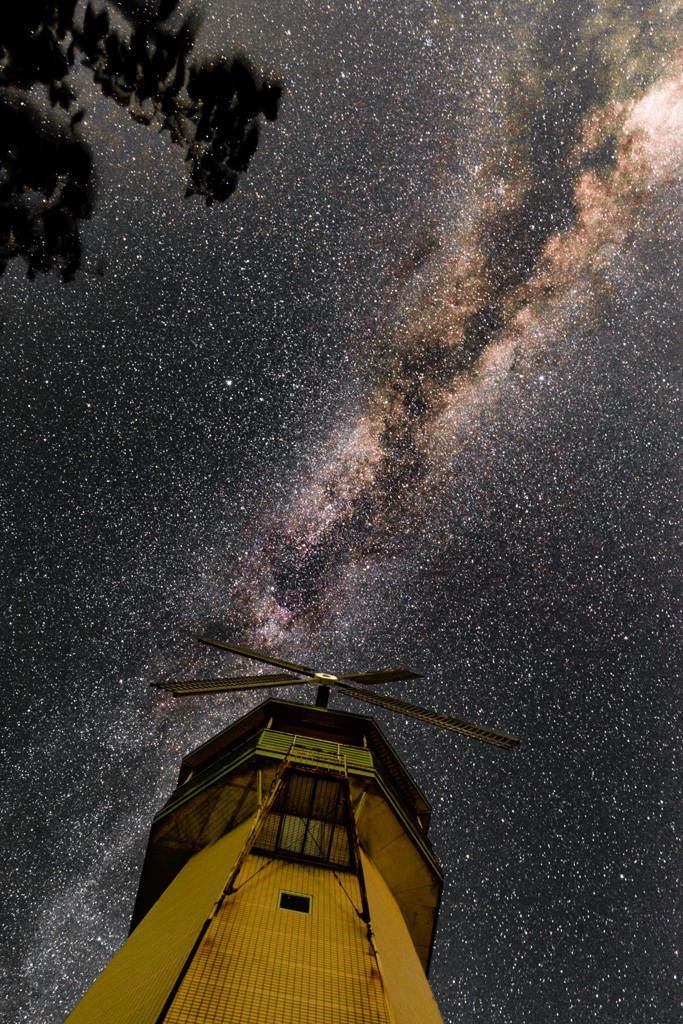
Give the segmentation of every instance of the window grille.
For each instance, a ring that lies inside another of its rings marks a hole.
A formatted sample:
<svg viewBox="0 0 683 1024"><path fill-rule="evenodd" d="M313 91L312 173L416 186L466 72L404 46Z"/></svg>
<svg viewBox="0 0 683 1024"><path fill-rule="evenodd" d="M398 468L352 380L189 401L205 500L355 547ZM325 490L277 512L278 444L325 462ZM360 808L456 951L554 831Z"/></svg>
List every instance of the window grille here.
<svg viewBox="0 0 683 1024"><path fill-rule="evenodd" d="M305 772L291 771L286 776L272 808L267 815L253 847L255 852L271 853L281 857L319 863L341 868L353 868L353 849L350 840L347 805L344 799L344 780Z"/></svg>

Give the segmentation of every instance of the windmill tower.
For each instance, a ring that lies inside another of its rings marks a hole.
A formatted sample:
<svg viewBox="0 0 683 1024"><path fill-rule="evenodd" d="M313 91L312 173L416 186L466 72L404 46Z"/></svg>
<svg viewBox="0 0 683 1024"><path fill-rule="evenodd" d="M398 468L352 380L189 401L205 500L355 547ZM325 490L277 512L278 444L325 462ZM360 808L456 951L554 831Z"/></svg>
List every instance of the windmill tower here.
<svg viewBox="0 0 683 1024"><path fill-rule="evenodd" d="M375 692L367 686L421 677L403 668L334 676L219 641L202 638L205 643L274 666L279 674L154 684L179 696L301 684L318 686L316 705L269 699L183 759L177 788L154 819L128 939L69 1016L68 1024L364 1024L441 1024L442 1019L426 981L444 878L427 838L431 807L371 717L329 709L327 700L332 689L509 750L518 740Z"/></svg>

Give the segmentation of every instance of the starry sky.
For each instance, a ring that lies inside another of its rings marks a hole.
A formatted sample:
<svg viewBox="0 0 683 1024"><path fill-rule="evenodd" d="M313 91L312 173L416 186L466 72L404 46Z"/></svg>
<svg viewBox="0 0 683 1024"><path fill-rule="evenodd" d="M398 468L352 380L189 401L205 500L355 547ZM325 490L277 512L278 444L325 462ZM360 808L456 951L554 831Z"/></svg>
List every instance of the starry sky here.
<svg viewBox="0 0 683 1024"><path fill-rule="evenodd" d="M75 71L86 114L76 130L93 152L93 216L81 226L82 263L71 282L53 272L28 280L22 259L13 259L0 280L2 360L4 710L0 724L3 904L0 1021L58 1024L126 936L151 818L173 787L182 755L261 701L259 693L176 701L148 685L165 677L250 671L249 663L200 648L194 637L204 631L332 672L406 665L426 678L390 687L394 695L522 738L511 754L372 709L434 807L431 837L447 878L430 979L446 1024L674 1024L681 1019L683 958L680 664L681 276L683 249L683 3L624 0L338 0L200 0L199 55L247 54L256 69L285 85L278 119L262 126L259 146L233 197L221 204L184 197L187 171L178 147L99 93L85 69ZM365 708L333 695L335 707L365 712Z"/></svg>

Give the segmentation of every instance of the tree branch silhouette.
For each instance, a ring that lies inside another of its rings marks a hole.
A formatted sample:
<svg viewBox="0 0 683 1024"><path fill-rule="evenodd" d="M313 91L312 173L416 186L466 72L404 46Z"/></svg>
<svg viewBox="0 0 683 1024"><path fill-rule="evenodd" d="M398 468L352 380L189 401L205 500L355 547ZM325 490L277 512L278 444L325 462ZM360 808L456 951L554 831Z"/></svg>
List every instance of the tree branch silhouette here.
<svg viewBox="0 0 683 1024"><path fill-rule="evenodd" d="M137 122L168 132L173 143L185 151L189 179L186 196L201 195L207 204L228 200L258 147L260 118L275 121L282 91L282 84L258 77L244 56L199 63L190 63L200 21L193 12L181 19L178 10L179 0L102 0L99 6L74 0L21 0L0 22L0 129L6 142L0 157L0 274L16 256L26 260L29 276L56 268L65 280L73 277L81 263L80 222L90 217L93 208L92 159L86 143L79 137L76 127L85 114L71 77L76 60L89 69L103 94L126 108ZM29 91L43 85L50 105L71 114L67 125L49 117Z"/></svg>

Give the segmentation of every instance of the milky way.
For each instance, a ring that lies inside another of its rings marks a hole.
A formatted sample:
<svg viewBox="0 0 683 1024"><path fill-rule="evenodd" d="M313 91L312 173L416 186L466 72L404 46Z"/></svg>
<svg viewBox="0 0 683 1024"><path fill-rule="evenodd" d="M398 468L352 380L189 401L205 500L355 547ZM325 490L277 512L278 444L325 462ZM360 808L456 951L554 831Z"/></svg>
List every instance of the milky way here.
<svg viewBox="0 0 683 1024"><path fill-rule="evenodd" d="M314 629L325 607L334 615L338 607L340 578L359 561L383 559L406 543L403 537L432 514L438 465L456 479L459 413L479 404L498 400L508 378L560 323L569 330L577 319L600 321L611 286L610 271L625 243L637 233L639 222L667 207L671 221L683 163L683 65L662 46L661 62L635 100L615 100L622 84L615 67L596 65L597 57L587 48L569 86L563 79L567 69L552 68L552 54L543 53L542 67L531 67L521 84L510 82L497 151L485 166L475 166L459 200L468 211L460 226L444 218L434 253L426 255L399 300L398 323L381 342L388 352L373 393L363 410L329 440L326 454L298 487L298 497L284 519L281 508L237 590L246 591L247 609L237 595L229 599L232 628L246 621L249 629L269 638L298 618ZM487 141L492 127L484 117Z"/></svg>
<svg viewBox="0 0 683 1024"><path fill-rule="evenodd" d="M93 157L91 216L81 231L81 266L69 284L53 273L27 280L17 258L0 279L5 480L0 505L5 538L6 709L0 729L3 756L3 1021L59 1022L126 936L150 820L171 789L183 754L259 701L250 695L179 702L148 687L163 676L246 669L246 664L200 648L195 634L206 629L330 671L405 663L426 678L390 688L399 697L522 737L519 749L506 755L377 710L377 719L434 805L431 836L447 880L430 979L447 1024L545 1024L549 1021L672 1024L681 1018L680 595L681 258L683 247L683 76L680 3L555 2L207 3L197 33L197 60L245 53L259 74L284 84L278 120L264 129L248 169L225 203L185 199L186 173L175 146L102 96L84 70L74 72L86 116L74 129Z"/></svg>

